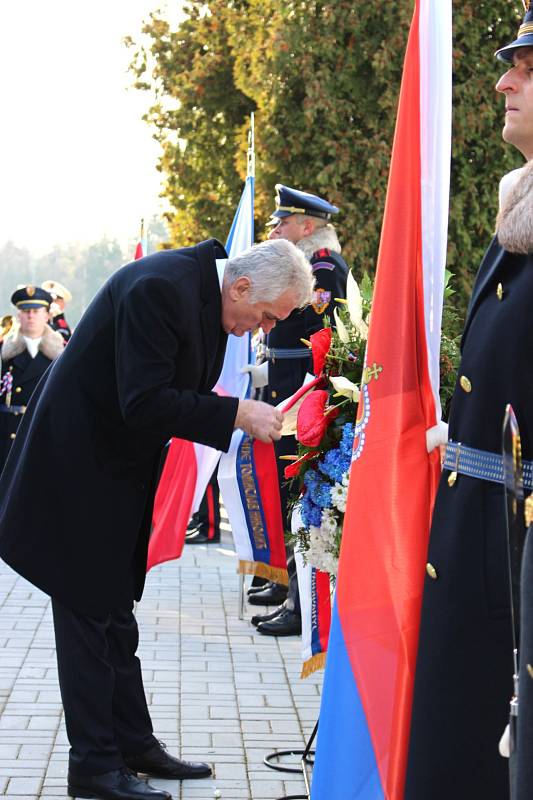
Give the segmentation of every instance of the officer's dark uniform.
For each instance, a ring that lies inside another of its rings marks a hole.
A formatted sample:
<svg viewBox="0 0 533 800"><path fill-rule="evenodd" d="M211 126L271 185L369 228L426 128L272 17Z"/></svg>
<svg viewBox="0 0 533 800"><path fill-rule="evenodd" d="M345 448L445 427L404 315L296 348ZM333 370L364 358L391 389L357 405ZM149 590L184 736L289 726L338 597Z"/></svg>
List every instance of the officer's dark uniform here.
<svg viewBox="0 0 533 800"><path fill-rule="evenodd" d="M29 400L37 384L55 358L59 356L64 346L61 337L46 326L36 357L32 357L28 351L24 337L19 332L5 337L0 351L1 361L0 396L0 473L3 467ZM12 303L20 309L48 307L52 301L51 294L38 287L28 286L16 291L11 298Z"/></svg>
<svg viewBox="0 0 533 800"><path fill-rule="evenodd" d="M68 342L72 335L72 330L65 317L63 310L56 314L51 311L53 315L50 322L50 326L61 335L65 342ZM56 281L50 280L42 282L42 288L51 294L54 300L60 298L66 303L70 302L72 295L63 285Z"/></svg>
<svg viewBox="0 0 533 800"><path fill-rule="evenodd" d="M304 309L293 311L287 319L279 322L267 336L264 348L259 350L260 357L268 359L268 384L265 388L263 398L272 405L276 405L296 392L302 386L307 372L313 374L313 366L309 348L301 340L309 340L311 335L324 327L324 315L329 316L330 324L334 324L333 311L337 304L334 298L345 298L348 268L340 253L340 246L333 228L329 223L295 244L308 256L313 269L316 285L313 303ZM276 210L271 217L276 222L295 213L326 220L338 212L337 208L320 197L277 184ZM285 436L275 444L283 518L287 529L291 529L288 517L288 485L283 473L287 462L278 458L283 455L296 454L297 442L294 436ZM284 607L299 616L300 610L298 587L294 559L291 555L289 559L289 593ZM259 623L258 631L276 636L298 631L279 617ZM261 604L262 592L249 597L251 604ZM263 592L272 593L268 586Z"/></svg>

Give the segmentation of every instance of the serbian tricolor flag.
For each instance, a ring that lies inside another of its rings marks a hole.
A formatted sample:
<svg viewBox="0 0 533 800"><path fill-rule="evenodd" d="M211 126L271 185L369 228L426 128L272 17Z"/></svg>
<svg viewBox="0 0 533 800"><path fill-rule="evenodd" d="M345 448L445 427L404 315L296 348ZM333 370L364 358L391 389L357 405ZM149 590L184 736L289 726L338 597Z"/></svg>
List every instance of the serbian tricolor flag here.
<svg viewBox="0 0 533 800"><path fill-rule="evenodd" d="M438 399L438 369L448 210L451 122L451 0L417 0L406 52L378 262L362 390L358 416L338 576L322 698L311 800L403 800L419 623L431 512L439 473L438 449L427 455L426 431L435 425L440 415Z"/></svg>
<svg viewBox="0 0 533 800"><path fill-rule="evenodd" d="M315 671L324 667L325 663L331 620L331 587L329 574L319 570L307 563L299 549L295 547L294 553L297 571L297 576L301 608L302 630L302 661L301 678L307 678ZM301 528L303 524L298 506L292 512L291 523L291 529L294 534Z"/></svg>
<svg viewBox="0 0 533 800"><path fill-rule="evenodd" d="M192 512L198 508L221 455L219 451L201 444L175 438L169 444L155 499L148 553L148 570L157 564L180 557L184 545L186 529ZM248 392L249 376L240 372L241 368L249 362L250 334L240 337L229 335L222 372L214 390L223 395L245 398ZM237 211L234 218L226 244L226 251L230 257L235 256L252 245L254 236L254 177L248 176L246 181ZM219 273L223 272L225 262L217 263Z"/></svg>

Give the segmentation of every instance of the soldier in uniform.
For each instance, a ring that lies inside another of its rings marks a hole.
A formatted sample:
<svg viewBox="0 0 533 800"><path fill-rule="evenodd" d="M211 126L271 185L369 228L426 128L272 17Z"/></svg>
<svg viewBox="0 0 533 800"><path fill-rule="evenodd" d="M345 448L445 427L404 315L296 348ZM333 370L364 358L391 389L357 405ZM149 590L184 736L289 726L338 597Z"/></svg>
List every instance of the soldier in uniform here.
<svg viewBox="0 0 533 800"><path fill-rule="evenodd" d="M47 280L42 283L41 287L51 294L53 298L53 302L50 309L51 316L51 320L50 324L52 328L60 333L66 344L72 335L72 331L65 317L64 311L66 304L72 300L72 295L59 281Z"/></svg>
<svg viewBox="0 0 533 800"><path fill-rule="evenodd" d="M533 329L529 318L533 293L533 9L529 9L516 41L498 51L497 55L510 66L495 88L505 95L504 140L517 148L529 162L507 182L494 237L481 263L468 309L462 341L462 358L449 416L449 439L432 521L424 591L406 785L405 800L472 800L504 800L509 797L508 761L498 754L498 743L509 717L509 703L513 690L512 632L507 568L505 507L501 450L502 426L506 404L511 402L519 424L524 462L533 458L533 371L532 367ZM532 798L532 785L520 798ZM531 763L531 749L524 756Z"/></svg>
<svg viewBox="0 0 533 800"><path fill-rule="evenodd" d="M275 406L296 392L302 385L307 373L313 373L309 349L301 342L322 328L325 314L333 325L335 298L345 298L348 268L341 254L341 248L334 228L330 221L332 216L338 213L338 208L319 196L278 184L276 188L276 207L270 223L274 225L269 238L290 240L302 251L311 263L316 283L314 303L303 310L296 310L266 337L264 352L266 357L262 366L251 368L254 385L264 385L264 400ZM301 616L295 562L291 553L288 560L289 576L289 591L286 601L270 614L253 616L252 621L263 635L293 635L301 632ZM278 456L296 453L297 445L295 437L285 436L275 444L283 518L286 527L290 528L287 504L289 499L287 484L283 473L286 463ZM276 584L271 584L249 595L251 605L271 605L283 600L283 588Z"/></svg>
<svg viewBox="0 0 533 800"><path fill-rule="evenodd" d="M0 412L0 473L3 467L30 397L42 376L50 365L63 352L64 344L62 337L49 327L49 307L52 302L52 296L41 288L29 286L16 290L10 300L18 309L18 330L4 339L1 349Z"/></svg>
<svg viewBox="0 0 533 800"><path fill-rule="evenodd" d="M185 543L187 544L207 544L220 543L220 493L217 479L218 471L218 465L214 471L201 502L198 511L194 513L188 526Z"/></svg>

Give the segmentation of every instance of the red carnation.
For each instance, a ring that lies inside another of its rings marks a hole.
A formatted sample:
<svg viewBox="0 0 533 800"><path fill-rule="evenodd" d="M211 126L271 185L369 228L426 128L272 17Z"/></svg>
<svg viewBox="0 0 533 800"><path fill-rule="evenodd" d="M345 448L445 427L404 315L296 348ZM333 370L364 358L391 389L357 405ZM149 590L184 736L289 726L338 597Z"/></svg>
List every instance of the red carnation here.
<svg viewBox="0 0 533 800"><path fill-rule="evenodd" d="M305 398L300 407L297 418L297 433L296 437L301 444L311 447L318 447L321 440L328 426L338 414L338 410L334 406L330 411L326 411L326 406L329 396L327 390L315 390Z"/></svg>
<svg viewBox="0 0 533 800"><path fill-rule="evenodd" d="M323 372L326 360L326 357L330 349L332 338L332 330L328 327L320 330L310 336L310 341L312 348L313 365L314 373L317 376Z"/></svg>

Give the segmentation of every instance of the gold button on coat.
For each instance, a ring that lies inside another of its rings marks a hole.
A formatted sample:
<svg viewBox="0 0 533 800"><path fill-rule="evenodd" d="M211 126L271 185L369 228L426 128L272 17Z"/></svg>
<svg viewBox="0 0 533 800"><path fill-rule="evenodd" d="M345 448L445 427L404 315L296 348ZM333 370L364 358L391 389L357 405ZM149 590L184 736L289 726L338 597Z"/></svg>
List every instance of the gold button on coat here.
<svg viewBox="0 0 533 800"><path fill-rule="evenodd" d="M470 380L464 375L463 374L460 378L460 385L463 390L468 393L470 393L472 389L472 385Z"/></svg>
<svg viewBox="0 0 533 800"><path fill-rule="evenodd" d="M21 387L16 387L15 389L15 393L20 393L22 391Z"/></svg>
<svg viewBox="0 0 533 800"><path fill-rule="evenodd" d="M527 670L530 677L533 678L533 669L532 665L528 663L527 666Z"/></svg>
<svg viewBox="0 0 533 800"><path fill-rule="evenodd" d="M14 440L16 436L16 434L15 433L11 433L10 436L11 439Z"/></svg>
<svg viewBox="0 0 533 800"><path fill-rule="evenodd" d="M437 572L435 568L432 564L428 562L426 565L426 571L429 576L434 580L438 579L437 578Z"/></svg>
<svg viewBox="0 0 533 800"><path fill-rule="evenodd" d="M274 389L272 392L271 390L271 397L275 399L276 397L277 399L277 393Z"/></svg>
<svg viewBox="0 0 533 800"><path fill-rule="evenodd" d="M500 301L502 300L503 296L503 287L501 283L498 283L496 291L497 296Z"/></svg>

